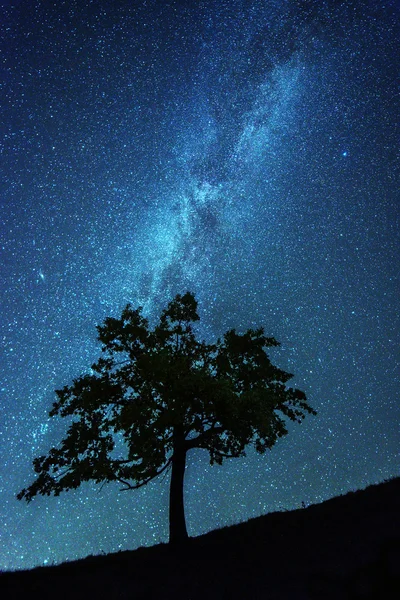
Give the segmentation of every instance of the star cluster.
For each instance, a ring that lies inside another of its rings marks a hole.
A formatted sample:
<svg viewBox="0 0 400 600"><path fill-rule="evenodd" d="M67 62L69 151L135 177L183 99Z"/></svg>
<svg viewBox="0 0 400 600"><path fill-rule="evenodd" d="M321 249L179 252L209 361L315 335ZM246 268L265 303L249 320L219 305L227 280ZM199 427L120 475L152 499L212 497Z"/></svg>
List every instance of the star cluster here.
<svg viewBox="0 0 400 600"><path fill-rule="evenodd" d="M400 14L396 2L235 0L48 1L9 0L1 20L0 55L1 258L0 453L1 569L22 568L167 541L167 481L155 482L136 492L122 492L112 485L99 489L89 484L58 498L37 498L28 506L16 501L15 494L34 478L30 462L60 440L65 425L47 417L56 390L87 370L98 355L95 325L118 313L128 301L153 318L177 292L194 291L199 302L202 336L212 340L231 327L241 330L260 325L283 344L271 354L275 363L295 374L293 383L304 390L318 414L295 428L264 457L249 451L247 457L210 468L201 452L192 452L186 474L186 512L190 536L274 510L296 508L399 474L399 188L399 71Z"/></svg>

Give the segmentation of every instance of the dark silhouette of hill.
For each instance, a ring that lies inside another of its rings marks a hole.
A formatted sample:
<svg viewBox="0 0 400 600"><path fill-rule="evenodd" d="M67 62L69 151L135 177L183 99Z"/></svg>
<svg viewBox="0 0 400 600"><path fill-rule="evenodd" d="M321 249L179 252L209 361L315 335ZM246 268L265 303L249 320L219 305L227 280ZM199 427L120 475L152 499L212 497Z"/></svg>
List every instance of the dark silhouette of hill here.
<svg viewBox="0 0 400 600"><path fill-rule="evenodd" d="M172 547L166 544L102 556L96 556L56 566L40 567L26 571L7 572L0 575L0 598L83 599L130 599L135 600L184 598L188 600L209 599L290 600L329 600L333 599L396 600L400 597L400 477L360 491L352 492L303 509L273 513L191 539L182 547Z"/></svg>

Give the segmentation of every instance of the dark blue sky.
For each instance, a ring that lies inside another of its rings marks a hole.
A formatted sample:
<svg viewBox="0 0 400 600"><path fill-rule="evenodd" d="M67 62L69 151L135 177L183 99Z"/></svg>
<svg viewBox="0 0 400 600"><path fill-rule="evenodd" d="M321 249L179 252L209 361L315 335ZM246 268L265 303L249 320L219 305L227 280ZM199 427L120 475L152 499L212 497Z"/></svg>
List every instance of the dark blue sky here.
<svg viewBox="0 0 400 600"><path fill-rule="evenodd" d="M119 492L112 484L100 490L89 485L55 498L36 498L29 506L14 499L17 492L33 479L31 460L57 443L65 430L63 422L47 419L55 391L86 371L99 354L95 326L107 316L116 316L128 300L153 318L177 292L194 291L199 302L202 334L211 340L232 326L240 330L261 324L283 344L271 354L275 363L295 374L293 383L304 390L318 414L298 426L267 455L235 460L211 468L201 452L191 454L186 477L187 523L191 536L273 510L300 507L399 474L400 409L399 396L399 133L400 14L396 2L211 0L207 1L69 1L11 0L2 4L0 108L1 295L0 414L1 521L0 568L20 568L167 541L167 479L136 492Z"/></svg>

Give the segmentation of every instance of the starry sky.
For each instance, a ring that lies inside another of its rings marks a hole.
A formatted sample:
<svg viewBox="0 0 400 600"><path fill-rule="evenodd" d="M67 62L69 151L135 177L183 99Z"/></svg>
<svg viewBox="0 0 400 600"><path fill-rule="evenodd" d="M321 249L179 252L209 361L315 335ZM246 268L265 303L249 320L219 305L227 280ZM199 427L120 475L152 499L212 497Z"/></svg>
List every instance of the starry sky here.
<svg viewBox="0 0 400 600"><path fill-rule="evenodd" d="M296 508L399 475L400 408L399 397L399 137L400 10L396 1L324 0L10 0L1 3L0 35L0 337L0 569L23 568L168 541L168 479L159 480L136 492L120 492L118 484L99 487L87 484L58 498L37 497L28 505L15 499L16 493L33 480L32 459L58 443L66 429L62 419L47 418L56 390L86 372L99 355L95 326L108 316L118 316L128 300L153 320L177 292L194 291L199 302L201 336L211 341L233 326L240 331L261 325L282 344L270 353L273 362L296 375L291 382L305 391L318 416L309 416L263 457L250 450L245 458L210 467L206 453L194 450L188 457L185 493L188 534L195 535L272 511Z"/></svg>

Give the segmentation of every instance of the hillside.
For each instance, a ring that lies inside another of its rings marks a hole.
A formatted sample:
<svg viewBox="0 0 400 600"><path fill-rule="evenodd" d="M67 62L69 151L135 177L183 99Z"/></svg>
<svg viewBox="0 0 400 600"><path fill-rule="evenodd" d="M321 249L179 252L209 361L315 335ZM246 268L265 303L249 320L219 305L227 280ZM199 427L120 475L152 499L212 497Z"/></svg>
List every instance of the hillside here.
<svg viewBox="0 0 400 600"><path fill-rule="evenodd" d="M51 567L40 567L32 570L2 573L0 577L0 598L83 599L95 598L144 600L149 598L166 599L184 598L188 600L209 599L292 600L400 599L400 477L362 491L352 492L306 508L288 512L273 513L191 539L184 548L176 549L163 545L84 559Z"/></svg>

